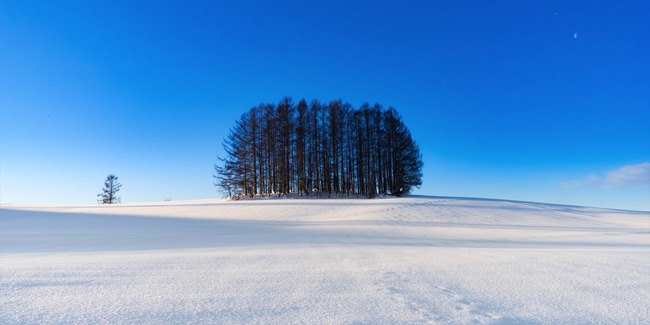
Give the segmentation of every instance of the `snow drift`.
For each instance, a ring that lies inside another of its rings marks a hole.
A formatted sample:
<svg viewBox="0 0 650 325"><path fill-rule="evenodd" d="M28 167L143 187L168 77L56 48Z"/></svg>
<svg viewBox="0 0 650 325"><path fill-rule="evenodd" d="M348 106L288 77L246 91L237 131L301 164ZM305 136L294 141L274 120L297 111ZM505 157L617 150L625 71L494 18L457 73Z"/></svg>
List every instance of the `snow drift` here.
<svg viewBox="0 0 650 325"><path fill-rule="evenodd" d="M367 200L331 199L327 200L297 199L252 200L235 202L212 200L102 206L52 207L3 207L0 211L0 323L348 323L497 323L638 323L650 320L650 213L498 200L426 197L410 197Z"/></svg>

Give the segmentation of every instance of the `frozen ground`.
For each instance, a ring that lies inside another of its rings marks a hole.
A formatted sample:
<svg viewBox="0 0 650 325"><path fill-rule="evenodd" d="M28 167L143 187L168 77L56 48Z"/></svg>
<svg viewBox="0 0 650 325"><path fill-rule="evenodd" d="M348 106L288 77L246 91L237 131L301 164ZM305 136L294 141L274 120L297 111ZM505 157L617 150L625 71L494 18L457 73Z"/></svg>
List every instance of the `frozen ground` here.
<svg viewBox="0 0 650 325"><path fill-rule="evenodd" d="M44 208L4 206L0 211L0 324L45 323L269 323L362 324L477 323L481 324L556 323L648 323L650 318L650 213L491 200L421 197L364 200L318 200L284 199L230 202L213 200L106 206Z"/></svg>

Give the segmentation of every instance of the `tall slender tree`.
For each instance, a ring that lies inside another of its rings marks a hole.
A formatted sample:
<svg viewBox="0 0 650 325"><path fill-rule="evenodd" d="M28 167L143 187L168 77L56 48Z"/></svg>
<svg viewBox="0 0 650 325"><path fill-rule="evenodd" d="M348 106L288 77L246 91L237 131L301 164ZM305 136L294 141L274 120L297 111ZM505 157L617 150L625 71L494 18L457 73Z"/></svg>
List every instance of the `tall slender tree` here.
<svg viewBox="0 0 650 325"><path fill-rule="evenodd" d="M306 156L307 154L306 150L307 142L306 144L307 136L306 138L307 126L307 111L308 107L307 102L303 99L297 104L296 131L295 161L296 173L298 185L298 194L307 194Z"/></svg>

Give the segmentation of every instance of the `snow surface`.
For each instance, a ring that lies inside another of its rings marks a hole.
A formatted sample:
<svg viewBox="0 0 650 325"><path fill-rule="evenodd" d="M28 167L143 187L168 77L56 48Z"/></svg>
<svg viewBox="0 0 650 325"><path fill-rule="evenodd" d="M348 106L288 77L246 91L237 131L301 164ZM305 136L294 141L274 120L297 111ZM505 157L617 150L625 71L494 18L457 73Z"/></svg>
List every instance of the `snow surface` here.
<svg viewBox="0 0 650 325"><path fill-rule="evenodd" d="M559 323L648 323L650 319L650 213L495 200L425 197L362 200L336 199L289 199L232 201L219 200L47 208L3 206L0 211L0 324L95 323L148 323L399 324L476 323L482 324Z"/></svg>

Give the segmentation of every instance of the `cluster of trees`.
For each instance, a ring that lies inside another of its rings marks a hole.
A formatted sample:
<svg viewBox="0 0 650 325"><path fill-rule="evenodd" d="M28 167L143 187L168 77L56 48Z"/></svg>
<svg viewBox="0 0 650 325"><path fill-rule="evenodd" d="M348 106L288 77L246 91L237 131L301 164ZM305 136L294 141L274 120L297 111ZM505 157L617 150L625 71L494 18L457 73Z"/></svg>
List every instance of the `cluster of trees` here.
<svg viewBox="0 0 650 325"><path fill-rule="evenodd" d="M325 104L315 100L309 103L303 99L296 106L288 96L277 104L260 104L242 115L222 143L226 154L215 167L215 184L231 197L298 193L302 195L313 193L333 195L361 195L372 197L381 194L403 195L421 185L423 163L419 149L396 110L391 107L385 110L379 103L372 106L365 104L356 109L338 99Z"/></svg>

